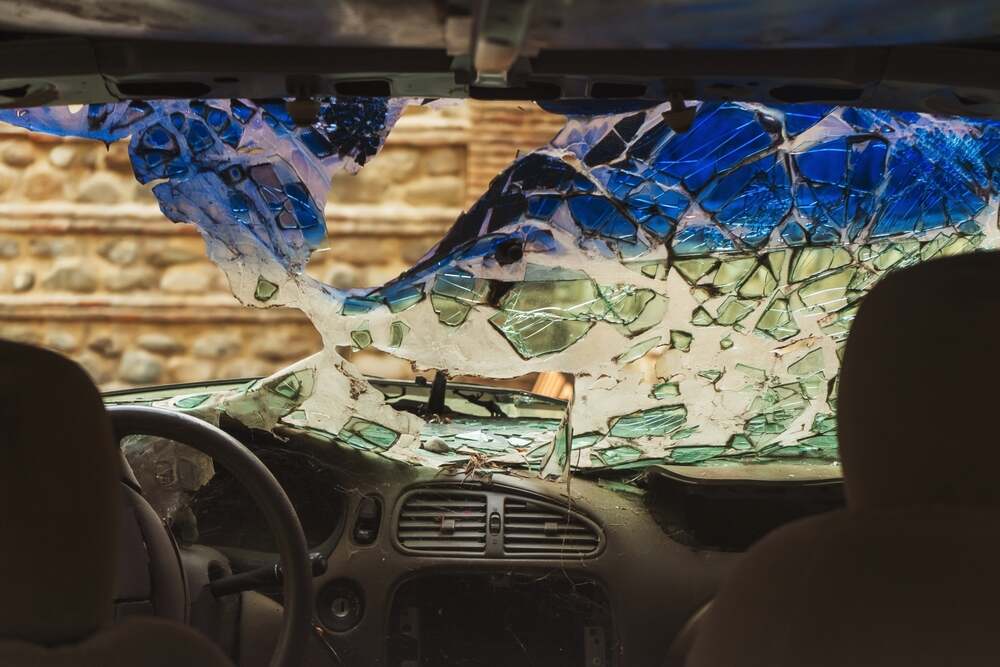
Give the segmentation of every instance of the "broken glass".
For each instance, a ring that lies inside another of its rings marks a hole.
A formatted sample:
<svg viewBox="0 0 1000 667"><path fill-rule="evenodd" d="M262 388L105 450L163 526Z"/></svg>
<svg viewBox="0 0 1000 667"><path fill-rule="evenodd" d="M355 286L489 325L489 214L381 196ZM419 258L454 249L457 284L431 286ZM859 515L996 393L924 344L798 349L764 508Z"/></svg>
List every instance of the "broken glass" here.
<svg viewBox="0 0 1000 667"><path fill-rule="evenodd" d="M836 463L835 411L842 346L863 296L887 273L938 257L999 247L1000 126L995 122L819 105L777 106L732 102L700 103L690 130L675 133L662 118L666 105L620 115L571 117L550 144L518 157L427 254L396 279L364 289L342 290L318 282L303 271L311 253L325 242L324 206L333 170L356 170L373 157L408 100L327 98L314 125L297 126L279 101L228 100L127 102L70 109L0 110L0 119L32 130L109 141L127 138L135 177L150 184L167 218L196 225L241 303L301 308L324 335L324 351L262 381L201 398L180 397L176 406L215 421L223 413L259 429L293 426L411 463L442 466L476 457L561 475L567 466L720 465ZM555 371L575 376L571 438L557 425L505 434L496 423L458 423L461 433L426 423L399 400L378 392L335 350L339 346L375 348L411 361L417 368L505 379L530 372ZM298 379L306 369L315 374L308 388Z"/></svg>

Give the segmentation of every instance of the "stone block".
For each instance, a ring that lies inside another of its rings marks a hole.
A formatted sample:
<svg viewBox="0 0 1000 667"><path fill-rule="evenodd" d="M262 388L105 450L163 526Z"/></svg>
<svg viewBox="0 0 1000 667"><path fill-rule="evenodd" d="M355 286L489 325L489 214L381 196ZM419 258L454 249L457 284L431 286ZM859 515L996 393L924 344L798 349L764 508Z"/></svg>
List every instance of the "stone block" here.
<svg viewBox="0 0 1000 667"><path fill-rule="evenodd" d="M145 351L136 349L130 349L123 354L118 369L118 377L125 382L138 385L145 385L160 382L164 371L163 362L157 357Z"/></svg>

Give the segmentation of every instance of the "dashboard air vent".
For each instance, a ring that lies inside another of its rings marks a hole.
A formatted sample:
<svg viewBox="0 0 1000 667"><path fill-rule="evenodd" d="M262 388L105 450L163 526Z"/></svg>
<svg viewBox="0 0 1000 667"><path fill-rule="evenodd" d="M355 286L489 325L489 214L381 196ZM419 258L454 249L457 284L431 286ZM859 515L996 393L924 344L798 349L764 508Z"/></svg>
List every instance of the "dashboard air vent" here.
<svg viewBox="0 0 1000 667"><path fill-rule="evenodd" d="M503 548L505 555L516 557L588 557L596 554L602 546L599 528L588 520L559 506L508 496L504 500L504 519Z"/></svg>
<svg viewBox="0 0 1000 667"><path fill-rule="evenodd" d="M398 543L406 551L429 555L482 556L486 550L487 516L487 498L486 494L447 490L421 490L407 494L398 515L397 532Z"/></svg>

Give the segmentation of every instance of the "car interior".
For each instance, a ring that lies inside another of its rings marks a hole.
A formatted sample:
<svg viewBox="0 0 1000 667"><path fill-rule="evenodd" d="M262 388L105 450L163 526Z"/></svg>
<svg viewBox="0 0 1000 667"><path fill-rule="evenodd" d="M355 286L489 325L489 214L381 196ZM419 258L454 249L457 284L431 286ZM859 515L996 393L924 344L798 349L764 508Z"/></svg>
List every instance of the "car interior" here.
<svg viewBox="0 0 1000 667"><path fill-rule="evenodd" d="M868 283L851 277L849 310L821 313L838 328L835 377L814 374L801 402L824 400L836 413L801 413L811 446L757 465L739 465L743 444L671 444L686 460L624 430L677 434L676 412L648 412L681 382L664 376L605 423L607 434L576 426L600 411L582 381L607 379L609 365L576 372L577 399L547 397L507 386L450 379L442 363L432 381L367 378L380 400L371 413L351 371L298 364L273 376L104 392L68 357L36 345L0 340L0 583L0 665L478 666L787 667L993 665L999 657L992 614L1000 583L994 563L997 449L991 441L995 358L990 344L1000 307L992 279L1000 269L1000 253L979 242L998 228L996 189L1000 85L994 76L1000 11L989 3L818 2L733 4L488 1L303 3L296 8L192 2L0 2L0 118L34 131L73 134L40 111L74 104L146 116L161 102L181 132L174 105L221 99L253 100L292 135L322 117L319 99L516 100L565 115L572 140L632 159L645 134L700 137L710 108L735 115L749 109L772 135L760 109L807 109L822 133L852 108L892 114L900 143L943 126L981 143L983 205L965 255L919 254ZM456 311L460 326L476 307L500 309L528 292L522 285L445 266L442 250L477 248L478 237L494 235L517 174L508 169L423 262L377 291L336 303L339 316L368 314L391 301L426 270L444 271L463 294L428 292L440 323ZM259 306L287 288L248 250L231 261ZM747 297L750 269L725 288L715 259L684 285L726 303ZM352 399L333 433L317 427L303 404L333 395L334 376ZM571 181L586 170L567 158L555 166L537 153L545 196ZM175 177L148 157L166 151L147 125L132 136L158 188ZM499 272L531 252L532 237L485 251ZM435 351L455 348L396 319L389 331L396 349L408 335ZM931 215L956 216L936 194L913 204L929 214L911 225L914 234L935 231ZM688 352L672 323L668 340L614 352L622 368L657 345ZM859 157L885 130L854 127L846 150ZM975 159L957 141L938 154L946 173ZM704 403L716 401L723 372L699 365ZM582 466L579 452L612 435L627 440ZM366 322L344 334L362 349L382 334ZM424 428L409 459L401 452L406 419ZM797 253L779 278L804 266L805 245L767 231ZM513 464L489 442L496 433L517 448L524 465ZM545 370L524 342L511 357L529 370ZM297 204L311 193L290 190L279 173L271 189ZM765 353L779 361L793 341L772 334ZM543 217L530 196L507 220ZM643 115L613 151L601 140ZM759 427L772 436L787 431L791 416ZM481 443L475 455L457 456L460 440ZM381 146L351 154L359 169ZM754 252L763 265L778 253L762 244ZM289 257L315 248L281 242ZM629 274L658 277L648 261ZM695 146L677 162L701 160ZM840 266L830 250L823 272ZM775 302L754 304L766 316Z"/></svg>

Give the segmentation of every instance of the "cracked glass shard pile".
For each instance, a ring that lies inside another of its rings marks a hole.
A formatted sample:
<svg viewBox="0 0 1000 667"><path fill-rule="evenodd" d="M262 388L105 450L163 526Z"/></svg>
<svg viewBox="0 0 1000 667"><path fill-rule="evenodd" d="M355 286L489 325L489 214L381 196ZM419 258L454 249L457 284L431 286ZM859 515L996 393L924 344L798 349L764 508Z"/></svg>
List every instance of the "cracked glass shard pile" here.
<svg viewBox="0 0 1000 667"><path fill-rule="evenodd" d="M170 405L212 418L224 412L255 428L290 428L324 435L329 441L420 464L441 466L478 457L498 465L528 465L553 476L569 468L628 468L657 464L743 468L747 464L804 463L835 469L837 377L844 342L860 300L882 275L918 261L999 246L1000 126L992 122L816 105L770 107L747 103L702 103L689 131L674 133L662 118L665 107L599 117L572 117L549 145L522 156L492 182L487 192L415 266L387 284L363 290L337 290L304 274L310 252L325 240L323 207L333 169L357 169L377 151L406 100L329 99L314 127L297 128L280 102L182 101L95 105L73 114L64 109L0 111L0 118L31 129L111 141L131 135L130 154L138 180L158 183L153 190L170 220L197 224L238 299L247 305L300 307L324 337L324 351L249 387L213 395L173 399ZM481 418L433 425L399 409L335 352L336 345L377 348L429 369L503 379L537 371L560 371L575 375L571 436L556 420L537 416L522 425Z"/></svg>

